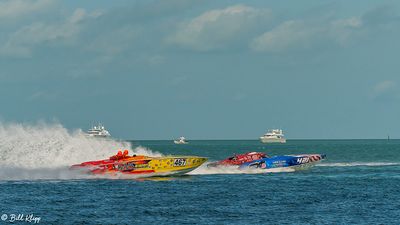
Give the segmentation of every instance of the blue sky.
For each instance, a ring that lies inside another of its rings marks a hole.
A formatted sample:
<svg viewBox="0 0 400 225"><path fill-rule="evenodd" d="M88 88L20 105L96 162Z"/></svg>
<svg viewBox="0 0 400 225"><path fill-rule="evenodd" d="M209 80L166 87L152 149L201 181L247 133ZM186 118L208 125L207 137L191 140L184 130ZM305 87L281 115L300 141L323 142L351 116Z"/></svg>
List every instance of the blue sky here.
<svg viewBox="0 0 400 225"><path fill-rule="evenodd" d="M13 0L0 2L0 117L3 122L35 123L40 120L58 121L70 129L86 129L95 121L102 121L115 137L127 139L170 139L183 135L190 139L255 139L269 128L283 128L288 138L384 138L389 134L393 138L400 138L399 118L400 112L400 75L399 71L400 33L399 1L294 1L290 4L279 1L186 1L180 0L162 1L97 1Z"/></svg>

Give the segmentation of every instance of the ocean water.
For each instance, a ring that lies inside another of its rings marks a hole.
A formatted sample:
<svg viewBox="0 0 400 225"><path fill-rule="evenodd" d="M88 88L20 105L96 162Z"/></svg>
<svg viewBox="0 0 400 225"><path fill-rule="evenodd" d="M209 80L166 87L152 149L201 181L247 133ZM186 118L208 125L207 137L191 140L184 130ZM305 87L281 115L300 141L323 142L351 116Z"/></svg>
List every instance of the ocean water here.
<svg viewBox="0 0 400 225"><path fill-rule="evenodd" d="M87 140L78 133L71 134L63 128L55 126L38 128L43 135L50 130L49 136L34 140L26 126L17 128L11 126L0 129L0 169L0 224L10 224L11 215L31 215L35 218L40 218L39 224L243 224L400 224L400 140L290 140L285 144L262 144L255 140L199 141L192 141L187 145L175 145L170 141L137 141L127 142L92 140ZM152 154L172 154L208 156L210 161L222 159L233 154L251 151L263 151L271 155L309 153L326 153L327 159L318 165L309 169L300 171L284 170L258 174L246 174L202 167L185 176L157 178L114 178L96 177L78 174L69 171L67 165L79 160L111 154L123 147L139 153ZM34 224L24 221L14 221L14 224ZM23 148L18 147L25 141Z"/></svg>

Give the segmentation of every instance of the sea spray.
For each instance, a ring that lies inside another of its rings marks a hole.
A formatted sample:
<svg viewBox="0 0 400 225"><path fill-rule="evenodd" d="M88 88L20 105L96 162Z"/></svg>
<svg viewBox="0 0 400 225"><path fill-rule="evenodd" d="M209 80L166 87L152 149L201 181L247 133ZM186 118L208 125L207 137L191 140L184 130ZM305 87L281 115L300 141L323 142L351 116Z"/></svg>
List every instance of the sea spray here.
<svg viewBox="0 0 400 225"><path fill-rule="evenodd" d="M55 179L81 178L82 176L68 170L69 166L80 162L107 158L115 153L120 149L126 149L130 150L130 154L140 154L152 156L160 156L162 155L140 146L134 149L129 142L108 139L87 137L81 130L69 131L60 124L54 124L41 123L33 125L12 123L10 124L0 124L0 179L26 179L57 178Z"/></svg>

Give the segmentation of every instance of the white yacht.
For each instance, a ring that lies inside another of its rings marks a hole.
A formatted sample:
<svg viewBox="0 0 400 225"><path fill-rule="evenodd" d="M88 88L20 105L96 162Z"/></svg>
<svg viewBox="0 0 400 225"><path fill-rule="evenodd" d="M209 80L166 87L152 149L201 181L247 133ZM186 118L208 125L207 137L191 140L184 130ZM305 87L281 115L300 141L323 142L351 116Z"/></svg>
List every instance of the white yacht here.
<svg viewBox="0 0 400 225"><path fill-rule="evenodd" d="M181 136L179 139L175 140L174 141L175 144L188 144L189 142L184 138L186 137Z"/></svg>
<svg viewBox="0 0 400 225"><path fill-rule="evenodd" d="M271 129L273 130L268 130L268 132L264 134L264 135L260 137L260 141L263 143L286 143L286 139L284 137L283 131L280 129Z"/></svg>
<svg viewBox="0 0 400 225"><path fill-rule="evenodd" d="M111 137L110 133L105 128L100 122L98 125L93 126L86 132L87 136L92 137Z"/></svg>

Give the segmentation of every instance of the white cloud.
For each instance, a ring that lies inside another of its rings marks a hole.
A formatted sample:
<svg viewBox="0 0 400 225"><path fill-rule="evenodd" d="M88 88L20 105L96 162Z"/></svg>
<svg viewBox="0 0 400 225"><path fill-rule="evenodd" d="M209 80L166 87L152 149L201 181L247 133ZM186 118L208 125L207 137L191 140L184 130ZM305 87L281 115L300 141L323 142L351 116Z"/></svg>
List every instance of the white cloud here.
<svg viewBox="0 0 400 225"><path fill-rule="evenodd" d="M73 13L68 19L67 21L71 24L79 23L81 21L87 16L87 14L85 10L81 8L77 8L79 9L76 9Z"/></svg>
<svg viewBox="0 0 400 225"><path fill-rule="evenodd" d="M8 0L4 1L0 1L0 19L13 19L32 13L48 9L55 1L53 0Z"/></svg>
<svg viewBox="0 0 400 225"><path fill-rule="evenodd" d="M364 23L360 17L352 17L350 18L349 18L337 20L332 21L328 26L328 31L331 39L335 41L341 45L346 45L351 42L352 38L354 38L363 33L363 27Z"/></svg>
<svg viewBox="0 0 400 225"><path fill-rule="evenodd" d="M400 98L400 96L397 83L393 81L389 80L385 80L375 84L372 90L372 97L373 99L382 101L383 100L387 101L388 100L396 100Z"/></svg>
<svg viewBox="0 0 400 225"><path fill-rule="evenodd" d="M167 42L173 44L189 49L200 51L207 51L222 48L233 41L238 39L244 35L256 25L270 18L271 14L270 10L262 9L258 9L244 5L235 5L222 9L210 10L191 20L180 24L177 31L172 35L167 38Z"/></svg>
<svg viewBox="0 0 400 225"><path fill-rule="evenodd" d="M300 45L304 46L309 45L312 40L317 34L321 32L320 27L308 27L306 23L302 21L295 21L287 21L281 24L270 31L266 32L260 36L255 38L252 43L250 47L254 50L259 51L268 51L275 52L284 50L291 47Z"/></svg>
<svg viewBox="0 0 400 225"><path fill-rule="evenodd" d="M350 17L352 18L341 19L332 21L332 23L331 23L334 27L343 28L356 28L361 27L363 23L361 19L358 17Z"/></svg>
<svg viewBox="0 0 400 225"><path fill-rule="evenodd" d="M311 21L299 20L292 20L283 22L274 28L253 39L253 40L250 44L250 48L255 51L276 52L282 52L290 49L299 48L308 48L318 44L320 42L332 42L341 45L345 45L350 42L352 37L357 36L361 31L362 33L363 23L359 17L352 17L350 18L335 20L320 20L322 21L315 20Z"/></svg>
<svg viewBox="0 0 400 225"><path fill-rule="evenodd" d="M396 82L388 80L377 83L374 87L373 90L375 94L380 94L393 90L397 86Z"/></svg>
<svg viewBox="0 0 400 225"><path fill-rule="evenodd" d="M61 43L67 43L72 41L78 35L82 28L82 21L89 18L97 17L99 15L97 13L93 14L89 14L83 9L78 8L74 11L72 15L64 21L57 23L35 22L27 26L22 27L10 35L8 39L3 46L0 47L0 54L3 55L19 57L29 57L31 54L33 48L38 45L46 43L52 43L56 42Z"/></svg>
<svg viewBox="0 0 400 225"><path fill-rule="evenodd" d="M285 21L273 28L254 38L250 44L250 48L255 51L268 52L282 52L293 49L300 48L308 48L317 46L320 44L327 46L335 45L339 46L346 46L359 40L370 36L386 29L391 29L393 30L398 28L398 16L391 10L386 7L379 7L366 12L360 16L355 16L339 19L330 17L316 18L305 20L300 19Z"/></svg>

